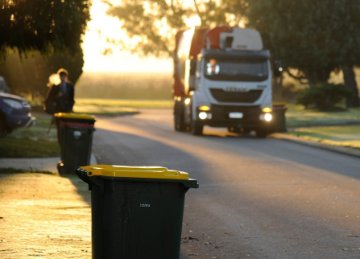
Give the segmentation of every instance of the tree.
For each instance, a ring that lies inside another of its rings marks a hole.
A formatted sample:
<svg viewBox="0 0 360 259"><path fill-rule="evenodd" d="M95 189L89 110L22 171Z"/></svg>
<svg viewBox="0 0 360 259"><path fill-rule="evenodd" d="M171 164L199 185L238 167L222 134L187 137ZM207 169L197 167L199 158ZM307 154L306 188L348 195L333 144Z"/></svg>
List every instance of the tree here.
<svg viewBox="0 0 360 259"><path fill-rule="evenodd" d="M47 92L46 86L49 74L55 72L60 67L65 67L69 69L71 78L76 81L82 72L83 60L83 56L81 48L81 37L85 29L86 23L89 17L89 1L85 0L0 0L0 54L2 58L0 61L0 74L4 75L10 86L12 91L21 94L29 94L33 97L43 97Z"/></svg>
<svg viewBox="0 0 360 259"><path fill-rule="evenodd" d="M196 17L199 21L198 25L209 26L226 24L237 25L246 18L249 26L258 29L264 37L265 46L271 50L274 60L281 60L286 71L298 80L314 85L327 82L332 71L342 69L346 86L352 89L352 99L358 100L358 94L352 66L360 64L360 15L360 1L348 0L328 0L318 1L302 0L298 1L278 0L224 0L220 1L210 0L195 0L186 2L177 0L147 0L143 1L137 0L123 0L121 6L113 6L110 13L120 18L123 22L123 26L130 35L138 40L132 47L123 46L137 51L141 50L144 54L170 54L174 46L174 35L177 30L186 28L190 19ZM295 74L289 68L296 68L299 73Z"/></svg>
<svg viewBox="0 0 360 259"><path fill-rule="evenodd" d="M55 49L68 49L72 51L76 51L81 41L81 36L84 31L89 14L89 1L83 0L0 0L0 53L4 55L6 47L15 48L22 52L29 50L39 50L43 52L47 51L52 48Z"/></svg>
<svg viewBox="0 0 360 259"><path fill-rule="evenodd" d="M346 86L352 89L352 99L358 100L358 95L356 83L353 72L353 66L360 63L360 51L359 47L360 41L360 18L358 14L360 11L360 2L351 0L330 0L316 1L304 0L298 1L276 0L252 0L249 5L248 17L250 26L257 28L263 35L266 43L271 50L274 58L281 60L287 68L296 68L300 71L298 75L293 75L289 69L286 69L291 75L300 80L306 79L310 85L314 85L327 82L331 71L339 68L343 69Z"/></svg>
<svg viewBox="0 0 360 259"><path fill-rule="evenodd" d="M176 32L181 29L187 29L197 21L197 26L213 26L221 24L238 24L240 21L239 10L245 10L247 4L245 0L235 1L195 0L186 2L177 0L147 0L143 1L137 0L123 0L119 6L112 6L109 13L119 18L123 23L123 27L132 38L136 39L136 43L132 46L123 44L124 48L140 51L146 55L152 54L157 55L171 55L174 47L174 37Z"/></svg>
<svg viewBox="0 0 360 259"><path fill-rule="evenodd" d="M80 48L76 51L70 52L66 50L58 51L46 54L35 51L27 51L27 53L20 56L18 52L7 50L6 59L0 60L0 75L4 76L6 79L12 92L22 95L26 95L33 100L38 100L46 96L48 79L50 74L55 73L60 67L64 67L68 69L70 73L70 80L76 81L80 76L82 72L83 60L83 56Z"/></svg>

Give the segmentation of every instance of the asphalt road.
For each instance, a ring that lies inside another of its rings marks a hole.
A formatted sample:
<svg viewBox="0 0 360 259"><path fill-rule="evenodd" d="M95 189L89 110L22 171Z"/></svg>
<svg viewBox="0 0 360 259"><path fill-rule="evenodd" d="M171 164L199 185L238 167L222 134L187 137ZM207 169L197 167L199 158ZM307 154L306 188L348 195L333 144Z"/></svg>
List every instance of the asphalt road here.
<svg viewBox="0 0 360 259"><path fill-rule="evenodd" d="M184 220L181 258L360 258L360 159L271 138L261 139L251 136L241 136L227 133L224 129L205 128L206 136L196 137L186 133L178 133L173 130L171 110L143 110L140 115L111 118L99 118L96 124L94 150L99 163L127 165L159 165L189 172L192 177L197 179L200 185L200 189L192 189L187 193Z"/></svg>

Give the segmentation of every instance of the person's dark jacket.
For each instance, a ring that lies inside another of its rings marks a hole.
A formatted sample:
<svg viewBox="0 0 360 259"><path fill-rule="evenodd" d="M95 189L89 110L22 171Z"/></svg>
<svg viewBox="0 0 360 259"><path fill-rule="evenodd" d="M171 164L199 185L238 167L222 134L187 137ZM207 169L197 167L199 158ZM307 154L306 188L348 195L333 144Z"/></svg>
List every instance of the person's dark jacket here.
<svg viewBox="0 0 360 259"><path fill-rule="evenodd" d="M75 103L74 98L74 86L70 83L66 83L66 87L65 94L62 89L62 85L60 84L51 86L46 99L45 102L45 111L50 114L53 114L59 112L72 112L74 103Z"/></svg>

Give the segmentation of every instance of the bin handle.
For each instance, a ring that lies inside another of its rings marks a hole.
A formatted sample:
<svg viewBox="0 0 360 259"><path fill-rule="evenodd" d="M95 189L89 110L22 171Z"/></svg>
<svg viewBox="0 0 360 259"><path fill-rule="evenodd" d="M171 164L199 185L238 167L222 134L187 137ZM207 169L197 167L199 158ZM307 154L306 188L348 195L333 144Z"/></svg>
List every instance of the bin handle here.
<svg viewBox="0 0 360 259"><path fill-rule="evenodd" d="M89 184L93 184L92 183L88 175L88 171L85 170L81 168L78 168L76 171L76 173L80 179Z"/></svg>
<svg viewBox="0 0 360 259"><path fill-rule="evenodd" d="M103 185L100 183L102 182L95 179L91 179L95 177L89 177L89 172L85 170L80 167L76 170L76 173L80 179L87 183L89 186L90 191L92 189L90 188L94 185L98 186L102 191L103 189Z"/></svg>

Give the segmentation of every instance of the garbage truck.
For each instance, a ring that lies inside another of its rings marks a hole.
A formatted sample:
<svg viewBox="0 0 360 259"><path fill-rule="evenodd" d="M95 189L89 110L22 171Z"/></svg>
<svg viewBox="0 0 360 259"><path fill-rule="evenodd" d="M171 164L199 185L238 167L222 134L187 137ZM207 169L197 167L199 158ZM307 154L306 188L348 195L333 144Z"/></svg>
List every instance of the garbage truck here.
<svg viewBox="0 0 360 259"><path fill-rule="evenodd" d="M174 99L174 127L176 131L189 131L196 135L202 135L204 126L225 127L231 132L246 132L255 131L258 137L264 137L270 133L273 118L272 107L272 78L270 56L269 50L264 49L260 33L253 29L248 29L237 27L220 26L213 28L200 28L178 31L175 37L175 48L173 57L174 67L173 95Z"/></svg>

